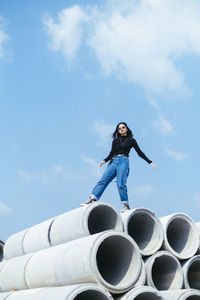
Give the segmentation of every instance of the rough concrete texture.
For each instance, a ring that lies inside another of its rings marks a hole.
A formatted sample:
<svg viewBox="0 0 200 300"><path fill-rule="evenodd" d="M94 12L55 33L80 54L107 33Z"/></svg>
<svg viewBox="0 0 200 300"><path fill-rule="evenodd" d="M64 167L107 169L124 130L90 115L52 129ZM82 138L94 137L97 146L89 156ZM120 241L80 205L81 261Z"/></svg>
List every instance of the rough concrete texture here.
<svg viewBox="0 0 200 300"><path fill-rule="evenodd" d="M53 223L50 233L50 239L53 246L76 239L93 234L113 229L114 230L123 231L123 224L120 216L113 206L109 204L101 202L95 202L90 205L87 205L68 212L57 217ZM70 230L66 230L66 228L70 228Z"/></svg>
<svg viewBox="0 0 200 300"><path fill-rule="evenodd" d="M140 274L138 279L134 285L134 287L141 286L145 285L146 281L146 270L144 262L142 260L142 265Z"/></svg>
<svg viewBox="0 0 200 300"><path fill-rule="evenodd" d="M180 290L166 291L161 291L160 293L164 300L200 300L200 291L191 289L184 289Z"/></svg>
<svg viewBox="0 0 200 300"><path fill-rule="evenodd" d="M112 229L116 230L123 231L123 224L120 216L117 212L114 207L108 204L100 202L96 202L96 203L75 209L36 225L32 227L17 233L9 237L5 244L4 251L5 259L9 259L18 256L34 252L79 238Z"/></svg>
<svg viewBox="0 0 200 300"><path fill-rule="evenodd" d="M96 285L92 284L81 284L79 285L68 286L58 287L52 287L35 289L16 291L18 292L6 293L0 294L0 300L5 300L3 299L10 300L42 300L46 299L51 300L113 300L113 297L108 292Z"/></svg>
<svg viewBox="0 0 200 300"><path fill-rule="evenodd" d="M145 260L145 264L147 275L147 281L148 285L160 290L181 289L183 285L183 273L181 265L177 258L169 252L165 251L159 251L147 259Z"/></svg>
<svg viewBox="0 0 200 300"><path fill-rule="evenodd" d="M22 256L18 257L5 261L3 261L0 266L0 289L5 292L13 290L17 290L26 289L28 288L25 278L25 276L24 272L28 262L32 255L32 254Z"/></svg>
<svg viewBox="0 0 200 300"><path fill-rule="evenodd" d="M199 250L200 222L196 224L191 218L184 214L178 213L158 219L152 211L144 208L139 208L128 211L120 215L111 205L101 202L97 202L73 210L12 235L7 241L3 252L0 244L0 267L0 300L39 300L43 299L54 300L106 300L110 299L137 300L200 300L200 258L195 252ZM192 287L196 289L183 289L183 280L186 288ZM159 251L164 248L169 251ZM145 267L141 257L142 253Z"/></svg>
<svg viewBox="0 0 200 300"><path fill-rule="evenodd" d="M184 277L184 287L187 288L191 288L200 290L200 255L196 255L189 259L189 260L182 262L182 265Z"/></svg>
<svg viewBox="0 0 200 300"><path fill-rule="evenodd" d="M141 256L137 244L125 233L110 230L105 232L79 239L31 254L24 256L14 258L7 261L1 271L0 276L0 284L2 291L8 291L12 289L17 289L36 288L48 286L59 286L90 282L93 283L98 283L111 292L120 293L125 291L131 288L137 280L140 274L142 263ZM18 268L21 272L15 272Z"/></svg>
<svg viewBox="0 0 200 300"><path fill-rule="evenodd" d="M10 295L14 292L6 292L4 293L0 293L0 300L7 300L9 295Z"/></svg>
<svg viewBox="0 0 200 300"><path fill-rule="evenodd" d="M194 255L195 255L199 247L199 236L197 227L195 223L188 215L181 213L176 213L160 218L164 231L164 237L163 248L175 255L179 260L188 259Z"/></svg>
<svg viewBox="0 0 200 300"><path fill-rule="evenodd" d="M151 211L145 208L137 208L123 213L121 215L123 221L124 227L125 232L133 238L137 244L143 256L148 256L153 254L161 248L163 241L163 230L162 225L158 217Z"/></svg>
<svg viewBox="0 0 200 300"><path fill-rule="evenodd" d="M157 290L151 287L147 286L140 286L134 288L128 292L124 294L119 296L118 296L113 297L117 300L160 300L164 299ZM172 298L171 300L173 300Z"/></svg>
<svg viewBox="0 0 200 300"><path fill-rule="evenodd" d="M26 229L22 231L14 234L9 237L5 244L4 249L4 257L5 259L9 259L13 257L20 256L25 254L23 250L23 239L25 235L25 234L28 229Z"/></svg>

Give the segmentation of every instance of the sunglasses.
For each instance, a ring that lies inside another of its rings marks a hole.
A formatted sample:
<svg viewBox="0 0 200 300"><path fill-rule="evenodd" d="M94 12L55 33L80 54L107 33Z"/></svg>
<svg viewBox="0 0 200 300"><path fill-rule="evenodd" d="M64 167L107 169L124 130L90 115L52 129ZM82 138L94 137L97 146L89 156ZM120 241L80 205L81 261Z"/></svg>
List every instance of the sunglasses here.
<svg viewBox="0 0 200 300"><path fill-rule="evenodd" d="M118 130L121 130L127 128L124 126L120 127L118 127Z"/></svg>

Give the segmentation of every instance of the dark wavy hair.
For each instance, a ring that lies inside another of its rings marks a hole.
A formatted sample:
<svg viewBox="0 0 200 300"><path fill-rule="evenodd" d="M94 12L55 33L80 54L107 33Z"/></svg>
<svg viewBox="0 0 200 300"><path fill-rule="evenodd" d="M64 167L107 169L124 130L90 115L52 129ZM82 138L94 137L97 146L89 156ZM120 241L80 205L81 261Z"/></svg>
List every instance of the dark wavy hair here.
<svg viewBox="0 0 200 300"><path fill-rule="evenodd" d="M127 136L132 137L133 137L133 133L132 132L128 126L125 122L119 122L116 127L115 131L113 132L112 137L113 139L118 138L121 136L118 130L119 125L122 124L126 126L127 130Z"/></svg>

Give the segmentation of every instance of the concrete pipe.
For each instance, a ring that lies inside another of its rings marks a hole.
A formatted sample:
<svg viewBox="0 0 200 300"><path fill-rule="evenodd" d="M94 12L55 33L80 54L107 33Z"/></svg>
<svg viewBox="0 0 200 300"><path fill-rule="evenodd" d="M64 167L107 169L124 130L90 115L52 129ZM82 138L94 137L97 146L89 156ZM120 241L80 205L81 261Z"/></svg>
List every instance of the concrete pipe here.
<svg viewBox="0 0 200 300"><path fill-rule="evenodd" d="M190 289L183 289L181 290L165 291L161 291L160 293L164 300L200 300L200 292L198 290Z"/></svg>
<svg viewBox="0 0 200 300"><path fill-rule="evenodd" d="M18 256L34 252L56 245L93 234L112 229L123 231L123 224L120 216L112 206L106 203L98 202L65 213L56 217L36 225L23 231L17 233L9 237L5 244L4 253L5 259L9 259Z"/></svg>
<svg viewBox="0 0 200 300"><path fill-rule="evenodd" d="M5 259L9 259L13 257L24 255L23 246L23 239L25 235L25 234L28 229L26 229L22 231L14 234L9 237L5 243L4 250L4 257Z"/></svg>
<svg viewBox="0 0 200 300"><path fill-rule="evenodd" d="M121 296L116 296L115 299L118 300L161 300L163 299L160 295L158 291L151 287L147 286L140 286L134 288L125 294Z"/></svg>
<svg viewBox="0 0 200 300"><path fill-rule="evenodd" d="M200 290L200 255L197 255L193 257L186 261L182 262L183 273L184 277L184 287L187 288L191 288Z"/></svg>
<svg viewBox="0 0 200 300"><path fill-rule="evenodd" d="M197 230L198 230L199 238L200 240L200 222L196 222ZM200 243L199 241L199 246L197 254L198 253L199 255L200 251Z"/></svg>
<svg viewBox="0 0 200 300"><path fill-rule="evenodd" d="M113 206L107 203L101 202L98 201L89 205L82 207L76 209L65 213L57 217L53 223L50 233L50 239L53 246L76 239L108 230L115 229L113 230L123 231L123 224L120 216Z"/></svg>
<svg viewBox="0 0 200 300"><path fill-rule="evenodd" d="M124 228L125 232L131 236L137 244L140 249L142 256L149 256L153 254L159 250L162 245L163 241L163 229L160 221L158 217L151 211L147 209L143 208L138 208L122 213L121 216L124 224Z"/></svg>
<svg viewBox="0 0 200 300"><path fill-rule="evenodd" d="M163 248L167 250L177 257L179 260L188 259L194 255L195 255L198 249L199 245L199 236L196 224L190 217L185 214L181 213L174 213L174 214L160 218L162 224L164 229L164 237Z"/></svg>
<svg viewBox="0 0 200 300"><path fill-rule="evenodd" d="M7 300L9 295L10 295L14 292L6 292L4 293L0 293L0 300Z"/></svg>
<svg viewBox="0 0 200 300"><path fill-rule="evenodd" d="M5 260L1 262L0 263L0 272L1 274L1 269L2 271L4 264L5 266L6 261ZM2 292L1 283L0 285L0 294Z"/></svg>
<svg viewBox="0 0 200 300"><path fill-rule="evenodd" d="M4 257L4 242L0 240L0 263L3 259Z"/></svg>
<svg viewBox="0 0 200 300"><path fill-rule="evenodd" d="M166 251L159 251L153 255L145 260L145 264L147 275L147 281L148 285L153 287L157 289L158 290L181 289L183 285L183 273L181 265L177 258L170 253Z"/></svg>
<svg viewBox="0 0 200 300"><path fill-rule="evenodd" d="M13 290L18 290L27 289L28 287L25 278L24 273L28 262L32 255L32 254L22 256L13 258L9 260L5 260L0 264L4 264L0 268L0 287L1 291L6 292ZM40 266L37 267L40 269Z"/></svg>
<svg viewBox="0 0 200 300"><path fill-rule="evenodd" d="M109 291L115 293L121 293L126 291L132 287L139 277L142 262L138 247L134 241L127 235L123 233L115 231L108 231L97 234L56 246L49 249L43 250L33 254L28 263L25 270L25 278L29 288L35 288L47 286L59 286L76 284L89 282L99 284Z"/></svg>
<svg viewBox="0 0 200 300"><path fill-rule="evenodd" d="M51 246L50 239L49 234L50 236L50 230L52 223L53 222L55 218L53 218L48 220L34 226L26 229L13 235L9 237L5 244L4 252L5 258L5 259L9 259L14 257L23 255L38 251L47 248Z"/></svg>
<svg viewBox="0 0 200 300"><path fill-rule="evenodd" d="M142 260L142 265L140 274L138 279L134 285L134 287L141 286L145 285L146 281L146 270L144 262Z"/></svg>
<svg viewBox="0 0 200 300"><path fill-rule="evenodd" d="M18 291L11 294L7 298L3 298L1 299L12 300L45 300L43 299L54 300L56 299L61 300L113 300L112 296L106 291L96 285L92 284L80 284L82 285L78 285L59 287L55 287L43 288L27 290Z"/></svg>

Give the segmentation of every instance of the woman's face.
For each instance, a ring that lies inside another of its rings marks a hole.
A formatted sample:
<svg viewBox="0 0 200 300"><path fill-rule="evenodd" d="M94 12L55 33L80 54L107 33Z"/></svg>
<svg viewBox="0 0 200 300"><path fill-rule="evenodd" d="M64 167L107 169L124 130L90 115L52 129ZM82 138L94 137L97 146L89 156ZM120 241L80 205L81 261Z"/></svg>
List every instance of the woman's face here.
<svg viewBox="0 0 200 300"><path fill-rule="evenodd" d="M128 131L126 126L124 125L126 124L121 123L121 125L120 123L118 127L118 131L122 136L126 136L127 135L127 131Z"/></svg>

